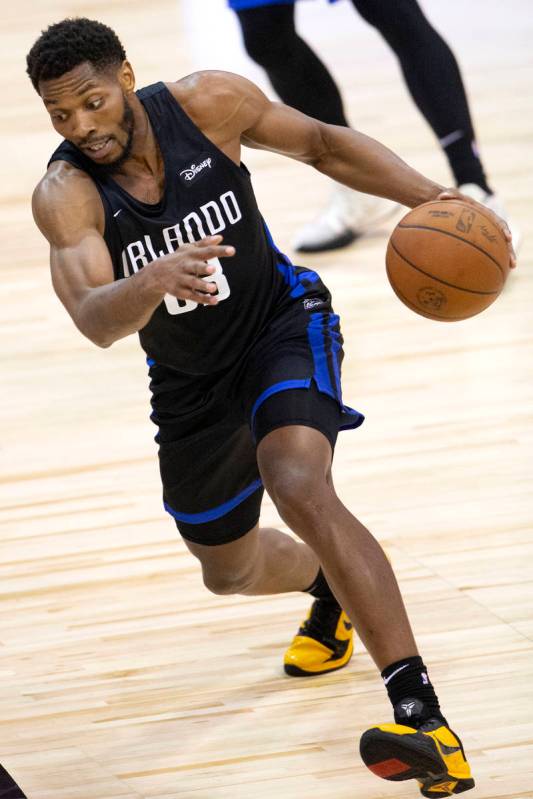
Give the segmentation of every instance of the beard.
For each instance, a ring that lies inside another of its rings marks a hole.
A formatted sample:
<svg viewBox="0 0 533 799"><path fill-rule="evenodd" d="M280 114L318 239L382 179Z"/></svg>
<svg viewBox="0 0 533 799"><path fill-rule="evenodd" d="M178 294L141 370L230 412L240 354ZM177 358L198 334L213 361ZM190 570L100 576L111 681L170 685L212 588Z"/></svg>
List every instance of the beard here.
<svg viewBox="0 0 533 799"><path fill-rule="evenodd" d="M123 114L119 126L122 131L126 134L126 140L121 153L114 161L105 164L101 164L93 162L93 168L100 176L111 175L119 170L122 165L127 161L130 156L132 148L134 131L134 116L133 111L125 95L123 95Z"/></svg>

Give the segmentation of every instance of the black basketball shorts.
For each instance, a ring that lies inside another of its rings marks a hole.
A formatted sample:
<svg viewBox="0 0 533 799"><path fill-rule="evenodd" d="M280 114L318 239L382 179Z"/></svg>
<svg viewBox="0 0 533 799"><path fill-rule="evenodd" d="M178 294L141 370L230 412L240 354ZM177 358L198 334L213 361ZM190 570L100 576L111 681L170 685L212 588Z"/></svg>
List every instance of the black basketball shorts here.
<svg viewBox="0 0 533 799"><path fill-rule="evenodd" d="M327 437L333 450L339 430L358 427L365 417L342 403L340 370L343 354L339 320L326 302L320 302L307 311L302 305L283 314L271 323L243 359L224 375L181 376L181 384L167 395L164 409L155 404L152 418L158 426L159 459L165 509L172 515L182 536L189 541L205 545L220 545L240 538L253 528L259 520L263 489L256 458L256 446L268 433L283 426L302 425L317 429ZM157 379L157 367L151 366L152 380Z"/></svg>

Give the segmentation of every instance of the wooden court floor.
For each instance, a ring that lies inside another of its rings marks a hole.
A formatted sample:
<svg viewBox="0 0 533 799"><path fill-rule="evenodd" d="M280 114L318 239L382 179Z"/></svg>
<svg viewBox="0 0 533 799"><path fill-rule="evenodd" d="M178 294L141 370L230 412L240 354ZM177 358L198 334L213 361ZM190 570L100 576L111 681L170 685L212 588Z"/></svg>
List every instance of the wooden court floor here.
<svg viewBox="0 0 533 799"><path fill-rule="evenodd" d="M24 56L43 26L69 15L90 15L111 24L121 35L142 85L160 79L170 80L200 67L231 69L264 80L243 56L233 18L222 0L19 2L2 5L0 145L2 154L0 280L2 351L0 502L0 759L32 799L402 799L419 795L414 785L385 783L366 772L356 752L357 739L368 725L391 718L388 703L372 662L360 645L348 668L328 677L296 681L282 675L281 656L309 603L303 595L245 599L210 595L202 585L198 568L162 510L144 359L133 336L103 352L80 336L51 292L45 244L30 220L29 197L57 140L24 73ZM363 428L340 437L334 474L339 495L387 547L398 575L420 644L449 720L462 736L478 783L472 799L525 799L533 796L533 221L532 9L529 0L498 3L426 0L425 10L460 55L489 176L525 235L518 266L499 302L480 317L450 326L416 317L396 300L384 276L386 230L341 252L307 259L331 287L346 339L344 398L368 416ZM406 94L392 56L346 1L331 8L318 1L300 4L301 27L339 78L353 125L385 142L419 169L444 182L450 181L442 155ZM252 170L261 207L280 245L290 251L290 234L318 209L328 188L325 179L300 165L266 153L248 152L243 156ZM265 501L263 522L279 524L271 502Z"/></svg>

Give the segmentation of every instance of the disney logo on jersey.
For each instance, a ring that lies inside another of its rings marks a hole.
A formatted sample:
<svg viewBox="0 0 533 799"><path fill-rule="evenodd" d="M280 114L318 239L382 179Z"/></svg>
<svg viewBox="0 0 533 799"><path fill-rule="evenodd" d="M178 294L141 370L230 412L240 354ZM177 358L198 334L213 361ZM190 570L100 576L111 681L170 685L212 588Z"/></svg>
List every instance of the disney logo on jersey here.
<svg viewBox="0 0 533 799"><path fill-rule="evenodd" d="M209 171L214 166L214 159L205 153L203 153L199 158L197 163L192 163L186 168L179 172L179 176L182 182L186 185L188 185L195 181L201 176Z"/></svg>

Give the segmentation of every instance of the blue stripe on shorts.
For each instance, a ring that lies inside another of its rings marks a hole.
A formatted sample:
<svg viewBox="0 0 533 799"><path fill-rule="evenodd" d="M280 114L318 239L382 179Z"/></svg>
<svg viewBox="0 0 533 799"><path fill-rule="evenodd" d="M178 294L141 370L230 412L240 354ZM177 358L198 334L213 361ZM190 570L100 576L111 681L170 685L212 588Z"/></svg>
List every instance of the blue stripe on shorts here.
<svg viewBox="0 0 533 799"><path fill-rule="evenodd" d="M262 486L261 479L256 479L241 492L231 499L220 505L203 512L195 513L184 513L177 511L164 502L164 509L178 521L184 522L190 524L201 524L215 520L220 518L227 514L249 497Z"/></svg>
<svg viewBox="0 0 533 799"><path fill-rule="evenodd" d="M246 9L264 7L278 5L293 5L297 0L228 0L229 7L236 11ZM338 0L327 0L330 4Z"/></svg>

